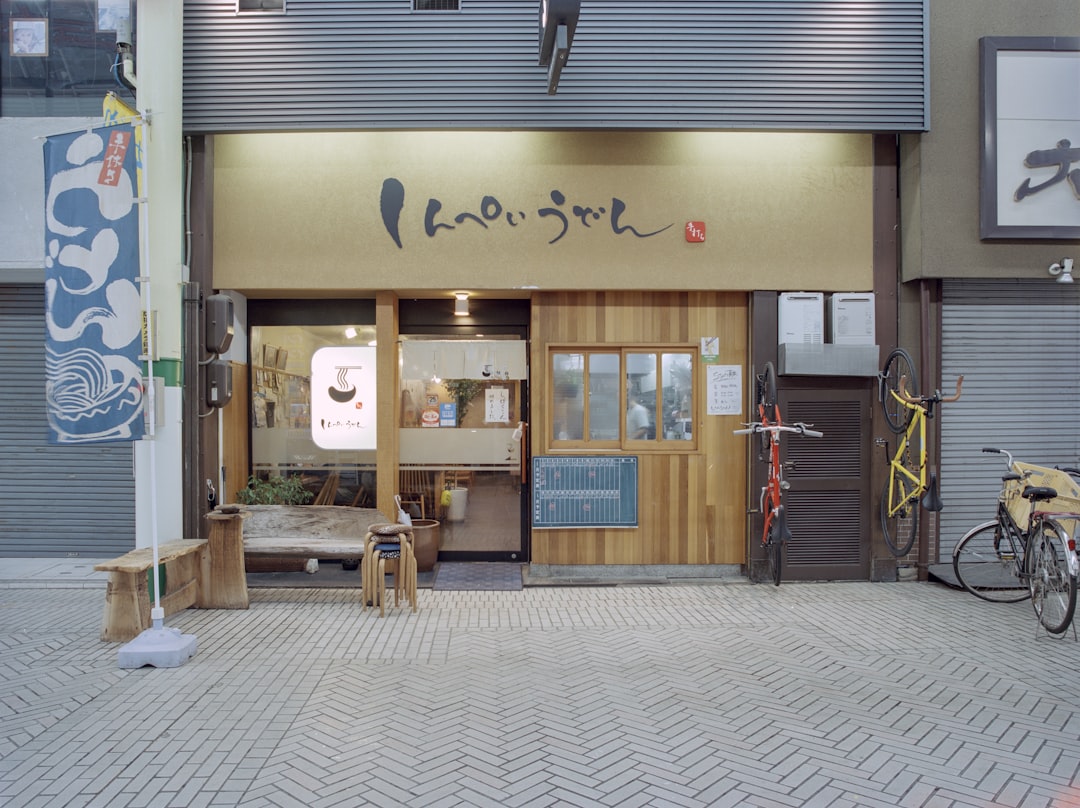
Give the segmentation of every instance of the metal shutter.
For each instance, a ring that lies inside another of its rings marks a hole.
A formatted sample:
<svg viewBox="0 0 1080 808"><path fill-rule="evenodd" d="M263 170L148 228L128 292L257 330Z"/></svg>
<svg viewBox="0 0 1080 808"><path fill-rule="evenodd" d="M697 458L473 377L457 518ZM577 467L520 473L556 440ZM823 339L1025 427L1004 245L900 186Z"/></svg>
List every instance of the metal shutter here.
<svg viewBox="0 0 1080 808"><path fill-rule="evenodd" d="M408 0L354 1L288 0L285 14L236 14L234 0L188 0L184 1L183 124L187 133L308 130L553 129L926 131L929 127L928 72L928 0L664 0L589 0L583 3L569 58L556 95L547 94L548 70L539 65L539 4L534 0L468 0L452 13L414 13Z"/></svg>
<svg viewBox="0 0 1080 808"><path fill-rule="evenodd" d="M0 286L0 361L4 382L0 387L0 443L3 447L4 463L0 467L0 557L41 557L78 555L90 558L112 556L135 547L133 452L131 443L114 443L75 447L48 445L45 406L44 292L42 286Z"/></svg>
<svg viewBox="0 0 1080 808"><path fill-rule="evenodd" d="M965 375L962 399L942 406L940 413L942 435L941 492L946 507L941 513L941 560L948 561L957 540L976 523L992 518L1005 464L1001 456L981 454L981 448L988 446L1010 450L1016 459L1043 465L1080 465L1080 380L1076 371L1080 349L1080 285L1026 280L974 281L946 280L943 285L942 360L943 387L952 389L957 374Z"/></svg>

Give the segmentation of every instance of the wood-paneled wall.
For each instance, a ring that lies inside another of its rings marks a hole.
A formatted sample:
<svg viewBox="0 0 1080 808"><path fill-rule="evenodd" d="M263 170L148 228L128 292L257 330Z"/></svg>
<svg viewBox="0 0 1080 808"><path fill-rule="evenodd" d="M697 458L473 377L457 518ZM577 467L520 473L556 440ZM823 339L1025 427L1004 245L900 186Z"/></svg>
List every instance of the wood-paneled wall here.
<svg viewBox="0 0 1080 808"><path fill-rule="evenodd" d="M236 492L246 486L250 473L250 426L249 422L250 392L249 370L247 364L232 362L233 392L231 400L221 411L223 444L221 461L224 468L225 478L222 491L218 491L218 501L223 504L236 502Z"/></svg>
<svg viewBox="0 0 1080 808"><path fill-rule="evenodd" d="M720 337L720 364L743 367L743 416L706 415L704 365L695 366L694 428L698 448L693 452L637 452L639 481L639 526L634 529L547 529L531 531L532 563L554 565L697 564L743 564L747 545L746 482L747 438L731 434L748 417L747 406L748 299L744 293L704 292L547 292L534 295L531 331L531 450L534 455L556 454L551 448L548 347L612 345L623 347L644 344L700 346L701 337Z"/></svg>

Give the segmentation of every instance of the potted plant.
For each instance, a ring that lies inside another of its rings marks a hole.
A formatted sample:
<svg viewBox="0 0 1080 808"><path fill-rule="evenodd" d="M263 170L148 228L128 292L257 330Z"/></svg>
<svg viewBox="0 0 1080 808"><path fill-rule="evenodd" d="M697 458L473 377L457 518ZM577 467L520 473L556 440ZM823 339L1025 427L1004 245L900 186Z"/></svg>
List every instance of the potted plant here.
<svg viewBox="0 0 1080 808"><path fill-rule="evenodd" d="M454 379L445 381L445 387L456 403L457 411L457 426L461 426L471 403L483 388L483 384L480 380L464 379Z"/></svg>
<svg viewBox="0 0 1080 808"><path fill-rule="evenodd" d="M246 487L236 492L236 502L245 505L304 505L310 503L315 496L302 486L300 475L272 476L265 480L252 475L249 479Z"/></svg>

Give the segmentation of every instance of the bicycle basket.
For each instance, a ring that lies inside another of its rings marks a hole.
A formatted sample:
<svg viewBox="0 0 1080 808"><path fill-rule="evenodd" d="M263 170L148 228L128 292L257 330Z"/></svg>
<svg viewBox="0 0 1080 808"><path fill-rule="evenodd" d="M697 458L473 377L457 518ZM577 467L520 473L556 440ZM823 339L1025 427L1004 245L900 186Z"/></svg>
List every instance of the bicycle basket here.
<svg viewBox="0 0 1080 808"><path fill-rule="evenodd" d="M1030 507L1030 503L1021 496L1023 489L1028 486L1045 486L1054 488L1058 493L1058 498L1038 504L1038 510L1042 511L1064 513L1080 513L1080 485L1066 472L1056 469L1020 462L1014 462L1014 469L1026 477L1022 480L1008 483L1003 487L1002 498L1016 524L1022 526L1027 524ZM1076 535L1077 520L1073 519L1059 518L1058 520L1071 535Z"/></svg>

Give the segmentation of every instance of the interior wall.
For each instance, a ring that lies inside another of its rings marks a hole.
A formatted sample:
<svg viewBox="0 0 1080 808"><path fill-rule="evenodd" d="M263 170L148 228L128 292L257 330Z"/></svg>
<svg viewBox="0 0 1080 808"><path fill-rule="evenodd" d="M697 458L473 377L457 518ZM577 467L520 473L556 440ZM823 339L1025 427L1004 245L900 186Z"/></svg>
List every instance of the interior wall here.
<svg viewBox="0 0 1080 808"><path fill-rule="evenodd" d="M553 565L696 564L741 564L745 562L746 530L746 438L731 433L749 418L746 411L748 327L746 294L738 293L594 292L580 293L561 292L535 294L531 335L531 453L551 455L551 426L546 415L551 394L547 357L548 345L620 345L654 344L700 346L701 337L719 337L719 364L741 366L743 375L743 413L739 415L706 415L703 363L695 366L695 433L699 438L696 452L638 452L639 522L638 528L600 529L533 529L531 535L532 563Z"/></svg>

